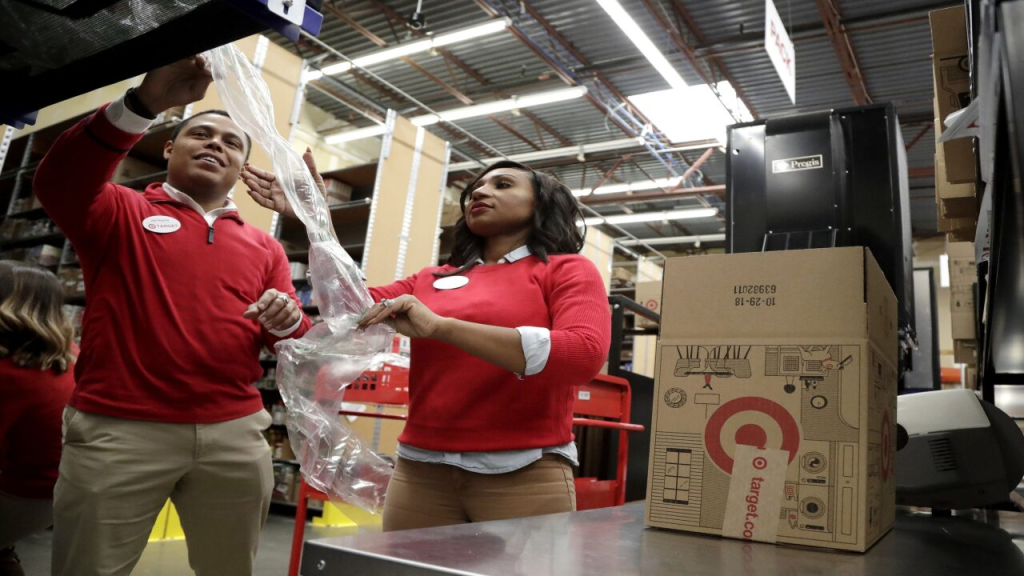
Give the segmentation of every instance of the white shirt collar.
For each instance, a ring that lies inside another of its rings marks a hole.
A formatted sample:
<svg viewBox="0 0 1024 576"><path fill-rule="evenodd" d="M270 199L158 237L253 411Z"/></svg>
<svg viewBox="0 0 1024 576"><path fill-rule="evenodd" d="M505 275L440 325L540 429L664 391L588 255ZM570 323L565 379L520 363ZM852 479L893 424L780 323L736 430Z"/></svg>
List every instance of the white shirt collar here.
<svg viewBox="0 0 1024 576"><path fill-rule="evenodd" d="M230 212L237 211L237 207L230 198L226 199L223 207L214 209L207 212L190 196L184 193L165 182L161 185L165 191L172 199L182 203L190 207L199 213L212 226L214 221L222 215Z"/></svg>
<svg viewBox="0 0 1024 576"><path fill-rule="evenodd" d="M496 262L499 264L508 263L512 263L529 256L532 254L528 246L524 245L508 253ZM478 258L475 263L479 265L485 264L482 258Z"/></svg>

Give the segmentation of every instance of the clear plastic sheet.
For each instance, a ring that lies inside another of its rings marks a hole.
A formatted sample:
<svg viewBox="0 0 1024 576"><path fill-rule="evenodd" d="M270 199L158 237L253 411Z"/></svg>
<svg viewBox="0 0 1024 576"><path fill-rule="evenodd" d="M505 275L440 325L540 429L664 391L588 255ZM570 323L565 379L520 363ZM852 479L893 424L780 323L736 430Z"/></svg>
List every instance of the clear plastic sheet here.
<svg viewBox="0 0 1024 576"><path fill-rule="evenodd" d="M168 0L157 2L146 0L122 0L85 17L66 12L74 2L70 0L38 0L31 2L0 1L0 39L16 49L13 54L0 58L0 69L14 70L27 64L38 70L56 68L75 60L81 59L154 29L191 11L211 0Z"/></svg>
<svg viewBox="0 0 1024 576"><path fill-rule="evenodd" d="M287 408L289 437L307 483L333 498L374 512L381 509L392 466L366 446L338 414L346 387L364 371L383 363L401 363L400 357L386 352L395 334L392 328L382 324L363 330L356 329L357 320L374 303L353 260L333 237L329 208L301 157L275 129L271 96L259 72L237 48L229 44L204 53L212 67L215 85L228 113L270 155L275 172L295 213L305 225L310 242L309 267L311 282L324 322L313 327L304 337L278 343L277 384Z"/></svg>

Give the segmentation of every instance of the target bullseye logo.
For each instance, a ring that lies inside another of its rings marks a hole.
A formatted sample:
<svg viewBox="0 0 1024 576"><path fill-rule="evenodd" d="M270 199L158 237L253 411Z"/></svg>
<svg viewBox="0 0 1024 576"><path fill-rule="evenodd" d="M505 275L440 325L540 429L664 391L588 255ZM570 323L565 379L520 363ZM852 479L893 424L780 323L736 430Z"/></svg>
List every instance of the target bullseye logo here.
<svg viewBox="0 0 1024 576"><path fill-rule="evenodd" d="M717 409L710 418L705 429L705 443L708 455L719 468L728 474L732 473L734 461L723 444L722 439L723 431L728 427L732 428L735 424L732 420L737 417L747 420L749 416L761 419L768 418L776 424L781 434L781 440L779 448L789 453L788 463L796 457L800 442L800 434L798 425L790 413L778 403L762 398L744 397L729 401ZM769 437L778 437L774 433L770 435L761 424L747 421L735 427L733 443L754 446L763 449L767 446Z"/></svg>
<svg viewBox="0 0 1024 576"><path fill-rule="evenodd" d="M882 420L880 458L881 470L881 474L883 482L888 481L892 466L892 443L891 424L889 411L885 410Z"/></svg>
<svg viewBox="0 0 1024 576"><path fill-rule="evenodd" d="M758 470L764 470L767 466L767 462L765 458L759 456L759 457L754 458L753 463L753 467Z"/></svg>

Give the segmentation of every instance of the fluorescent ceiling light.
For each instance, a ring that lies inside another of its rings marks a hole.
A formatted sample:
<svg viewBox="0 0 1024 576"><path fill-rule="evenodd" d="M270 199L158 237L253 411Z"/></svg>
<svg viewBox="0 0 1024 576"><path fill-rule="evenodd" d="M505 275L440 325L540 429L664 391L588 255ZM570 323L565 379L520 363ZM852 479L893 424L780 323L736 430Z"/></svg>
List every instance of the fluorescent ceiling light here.
<svg viewBox="0 0 1024 576"><path fill-rule="evenodd" d="M512 110L554 103L573 99L581 97L587 93L587 89L584 85L575 87L542 92L519 97L515 96L502 100L458 108L442 112L436 115L431 114L413 118L412 122L419 126L426 126L438 123L440 121L452 121L481 116Z"/></svg>
<svg viewBox="0 0 1024 576"><path fill-rule="evenodd" d="M942 254L939 259L940 261L940 286L947 289L950 285L950 281L949 258L948 254Z"/></svg>
<svg viewBox="0 0 1024 576"><path fill-rule="evenodd" d="M348 62L341 62L325 67L320 71L311 71L306 75L306 80L315 80L325 75L334 75L349 71L355 66L366 67L418 53L427 52L435 48L458 43L500 32L512 24L509 18L501 18L478 25L438 35L438 36L396 46L355 58Z"/></svg>
<svg viewBox="0 0 1024 576"><path fill-rule="evenodd" d="M709 85L697 85L684 88L652 92L629 97L630 102L637 106L641 112L673 142L687 142L699 140L715 140L721 145L726 145L726 128L730 125L752 119L750 113L737 97L735 91L728 82L719 82L716 86L722 98L718 97Z"/></svg>
<svg viewBox="0 0 1024 576"><path fill-rule="evenodd" d="M588 88L584 86L568 88L536 93L519 97L514 97L503 100L453 109L434 114L420 115L409 120L416 126L429 126L442 121L452 121L493 114L498 112L543 105L581 97L586 94ZM325 143L332 144L361 139L384 134L384 126L374 126L357 130L336 133L325 137Z"/></svg>
<svg viewBox="0 0 1024 576"><path fill-rule="evenodd" d="M607 216L600 218L585 219L588 225L609 224L624 224L650 222L669 220L667 221L701 218L706 218L718 216L718 208L701 208L699 209L688 209L630 214Z"/></svg>
<svg viewBox="0 0 1024 576"><path fill-rule="evenodd" d="M617 0L596 0L613 20L668 83L674 89L686 88L687 84L661 52Z"/></svg>
<svg viewBox="0 0 1024 576"><path fill-rule="evenodd" d="M652 238L641 240L620 240L616 243L626 246L637 246L643 243L651 246L664 245L693 244L699 244L703 242L721 242L725 241L725 234L709 234L705 235L682 236L659 238Z"/></svg>
<svg viewBox="0 0 1024 576"><path fill-rule="evenodd" d="M633 182L629 183L622 183L603 185L595 190L590 188L576 189L572 190L573 195L578 197L593 194L597 195L640 191L664 188L675 188L681 181L681 175L680 177L666 178Z"/></svg>
<svg viewBox="0 0 1024 576"><path fill-rule="evenodd" d="M329 136L325 137L325 143L330 144L335 144L363 139L371 137L383 135L385 132L385 127L382 125L377 125L355 130L347 131L333 134Z"/></svg>
<svg viewBox="0 0 1024 576"><path fill-rule="evenodd" d="M541 160L569 157L639 147L645 141L641 138L635 137L588 144L509 155L507 159L524 163ZM499 157L482 158L480 162L470 161L449 164L449 173L454 172L481 168L481 162L484 166L507 158Z"/></svg>

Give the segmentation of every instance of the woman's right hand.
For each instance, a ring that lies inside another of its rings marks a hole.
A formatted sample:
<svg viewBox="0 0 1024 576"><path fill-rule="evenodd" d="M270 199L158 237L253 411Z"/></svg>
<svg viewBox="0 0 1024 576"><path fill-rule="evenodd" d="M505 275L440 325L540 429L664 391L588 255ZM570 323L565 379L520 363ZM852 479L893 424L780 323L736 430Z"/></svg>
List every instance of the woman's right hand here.
<svg viewBox="0 0 1024 576"><path fill-rule="evenodd" d="M283 189L276 175L246 163L241 173L241 178L248 188L249 195L260 205L283 215L295 216L294 211L288 202ZM302 158L310 171L316 185L322 195L326 198L326 188L322 177L318 171L312 153L308 147Z"/></svg>

